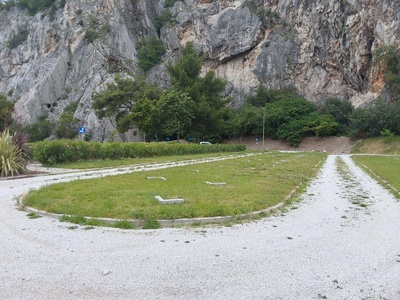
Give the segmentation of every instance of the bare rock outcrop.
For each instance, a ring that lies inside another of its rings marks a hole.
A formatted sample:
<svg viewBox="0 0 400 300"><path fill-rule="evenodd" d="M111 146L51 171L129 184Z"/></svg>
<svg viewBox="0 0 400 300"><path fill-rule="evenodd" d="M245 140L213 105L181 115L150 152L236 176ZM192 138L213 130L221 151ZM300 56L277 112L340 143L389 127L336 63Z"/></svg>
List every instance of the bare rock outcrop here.
<svg viewBox="0 0 400 300"><path fill-rule="evenodd" d="M93 92L104 89L106 83L112 81L115 73L134 77L142 73L137 66L138 41L143 37L157 34L167 47L164 63L177 58L182 44L192 41L205 58L203 71L213 70L228 82L227 94L233 97L235 106L242 105L247 95L255 91L260 84L268 88L294 88L311 101L318 102L328 97L337 97L351 100L356 107L370 102L377 98L384 89L380 67L373 63L374 50L383 45L397 45L400 33L400 2L388 0L291 0L287 1L265 0L246 1L242 0L195 0L175 1L172 7L164 8L165 0L67 0L64 6L52 12L42 12L32 16L15 8L0 11L0 92L16 103L15 117L23 123L33 123L42 114L56 121L68 104L74 101L80 102L75 115L95 140L109 140L116 125L113 119L98 120L91 107ZM161 64L145 74L149 80L158 82L161 86L168 87L169 83L165 65ZM160 28L156 28L156 20L166 9L170 12L172 19ZM140 140L140 135L133 132L116 137L125 140Z"/></svg>

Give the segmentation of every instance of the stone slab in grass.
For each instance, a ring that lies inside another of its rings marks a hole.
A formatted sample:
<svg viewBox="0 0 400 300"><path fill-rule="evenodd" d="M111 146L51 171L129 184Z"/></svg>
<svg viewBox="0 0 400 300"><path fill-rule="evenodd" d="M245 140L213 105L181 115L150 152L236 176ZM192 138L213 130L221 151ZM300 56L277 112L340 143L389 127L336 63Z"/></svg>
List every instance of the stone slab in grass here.
<svg viewBox="0 0 400 300"><path fill-rule="evenodd" d="M165 177L157 176L153 176L151 177L147 177L148 180L153 179L160 179L164 181L167 179Z"/></svg>
<svg viewBox="0 0 400 300"><path fill-rule="evenodd" d="M226 182L213 182L205 181L205 183L209 185L220 186L226 186Z"/></svg>
<svg viewBox="0 0 400 300"><path fill-rule="evenodd" d="M180 204L184 203L184 199L182 198L168 199L164 199L160 196L155 196L155 199L158 200L160 204Z"/></svg>

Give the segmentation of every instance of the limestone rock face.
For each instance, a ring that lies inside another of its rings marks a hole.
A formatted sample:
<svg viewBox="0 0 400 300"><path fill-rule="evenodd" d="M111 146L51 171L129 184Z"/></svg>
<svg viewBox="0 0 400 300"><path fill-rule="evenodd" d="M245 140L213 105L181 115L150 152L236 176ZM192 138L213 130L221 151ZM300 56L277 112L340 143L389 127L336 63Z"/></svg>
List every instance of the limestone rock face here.
<svg viewBox="0 0 400 300"><path fill-rule="evenodd" d="M214 70L216 75L228 81L226 94L233 97L235 106L242 105L247 95L255 91L260 84L268 88L294 88L310 101L318 102L328 97L337 97L351 100L356 106L365 104L377 98L384 88L381 71L373 62L374 50L383 45L397 45L400 33L400 2L389 0L289 0L285 1L269 0L246 1L242 0L194 0L176 1L172 7L164 8L165 0L66 0L66 4L53 12L42 12L32 16L15 8L0 11L0 91L15 103L15 116L21 123L33 123L42 114L56 121L68 104L74 101L80 102L75 115L95 140L108 140L112 137L117 139L138 141L142 138L133 131L123 135L113 136L115 125L114 119L98 119L92 109L92 94L105 88L106 83L112 81L115 73L133 77L141 73L137 66L138 41L143 37L157 34L168 48L163 62L176 60L183 45L191 40L205 58L203 71ZM145 74L149 81L156 81L163 87L170 86L165 64L160 64ZM160 28L155 28L157 16L164 14L167 8L172 19Z"/></svg>

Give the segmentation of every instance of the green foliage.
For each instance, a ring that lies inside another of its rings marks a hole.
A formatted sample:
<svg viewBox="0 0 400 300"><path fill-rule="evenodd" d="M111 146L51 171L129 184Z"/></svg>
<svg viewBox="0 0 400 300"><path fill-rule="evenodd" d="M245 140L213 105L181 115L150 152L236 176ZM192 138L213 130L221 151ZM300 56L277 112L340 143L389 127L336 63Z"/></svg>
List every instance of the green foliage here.
<svg viewBox="0 0 400 300"><path fill-rule="evenodd" d="M64 111L55 125L55 133L58 138L64 138L71 139L76 137L78 133L79 124L79 120L74 117L74 114L77 108L78 104L77 100L76 102L73 102L66 107Z"/></svg>
<svg viewBox="0 0 400 300"><path fill-rule="evenodd" d="M394 99L398 100L400 96L400 55L398 51L394 45L385 45L376 49L374 56L374 62L382 65L384 72L384 79L389 91Z"/></svg>
<svg viewBox="0 0 400 300"><path fill-rule="evenodd" d="M163 134L170 135L177 134L177 139L179 140L180 135L185 134L190 127L194 116L193 112L194 102L187 93L177 90L171 90L163 94L160 98L157 105L157 112L159 123L162 127L161 130Z"/></svg>
<svg viewBox="0 0 400 300"><path fill-rule="evenodd" d="M146 83L143 78L139 77L134 80L130 78L121 78L118 74L115 78L115 83L109 83L106 90L102 92L93 94L93 102L92 106L96 114L99 118L110 117L116 117L118 132L124 132L136 125L147 134L155 133L157 121L154 110L155 104L161 94L160 88L155 85Z"/></svg>
<svg viewBox="0 0 400 300"><path fill-rule="evenodd" d="M145 222L143 226L143 229L157 229L161 228L161 226L159 222L157 220L153 219L147 219L149 220L145 220Z"/></svg>
<svg viewBox="0 0 400 300"><path fill-rule="evenodd" d="M197 52L192 43L187 43L182 50L182 54L183 54L175 64L169 63L167 67L169 73L172 86L176 89L186 92L191 96L194 101L198 101L199 96L200 97L197 84L200 79L200 73L202 65L203 59Z"/></svg>
<svg viewBox="0 0 400 300"><path fill-rule="evenodd" d="M264 86L260 85L257 90L255 95L249 95L246 99L246 104L257 107L263 107L268 103L281 100L282 99L295 96L298 96L295 90L289 88L283 89L273 89L267 90Z"/></svg>
<svg viewBox="0 0 400 300"><path fill-rule="evenodd" d="M159 91L156 87L151 91L157 91L157 94L154 94L152 98L148 97L148 96L137 99L129 117L130 123L137 125L139 129L143 132L149 137L150 137L159 130L159 121L157 118L157 112L156 107L158 99L161 95L161 91Z"/></svg>
<svg viewBox="0 0 400 300"><path fill-rule="evenodd" d="M308 115L305 123L306 123L303 129L304 132L308 132L313 133L316 137L333 135L337 132L338 124L332 116L328 114L320 114L316 112L313 112Z"/></svg>
<svg viewBox="0 0 400 300"><path fill-rule="evenodd" d="M295 146L299 145L303 137L311 134L317 136L333 135L337 133L338 123L335 119L329 112L332 112L339 120L342 112L349 113L339 105L339 108L330 109L330 106L326 106L326 113L322 114L317 111L314 104L308 101L289 89L281 90L266 90L262 87L259 87L256 95L250 96L246 99L246 104L235 111L234 126L234 134L238 136L249 135L261 135L263 131L263 121L265 126L265 134L275 139L279 139L286 140L290 145ZM342 106L347 109L347 104ZM332 101L336 106L336 100Z"/></svg>
<svg viewBox="0 0 400 300"><path fill-rule="evenodd" d="M388 103L380 100L367 107L357 107L350 116L349 135L353 138L367 138L380 136L380 132L387 130L396 135L400 135L400 102Z"/></svg>
<svg viewBox="0 0 400 300"><path fill-rule="evenodd" d="M23 144L19 145L12 134L10 134L9 130L4 130L0 135L0 176L2 177L28 173L28 171L26 168L28 158L23 148L24 146Z"/></svg>
<svg viewBox="0 0 400 300"><path fill-rule="evenodd" d="M37 219L42 217L34 212L31 212L27 214L27 217L30 219Z"/></svg>
<svg viewBox="0 0 400 300"><path fill-rule="evenodd" d="M149 70L155 66L161 63L162 59L162 55L165 55L166 49L162 41L157 38L153 36L149 38L143 38L139 45L139 49L137 54L138 60L138 65L145 71Z"/></svg>
<svg viewBox="0 0 400 300"><path fill-rule="evenodd" d="M111 117L115 115L120 112L126 113L130 111L134 105L135 97L141 91L143 80L133 80L129 78L123 78L117 74L115 78L115 83L108 83L105 91L93 94L93 107L98 118L102 118L107 117Z"/></svg>
<svg viewBox="0 0 400 300"><path fill-rule="evenodd" d="M167 66L173 88L185 92L193 99L194 103L193 111L194 117L192 125L188 130L190 134L196 136L198 140L201 135L215 135L227 131L226 125L228 124L227 119L229 116L229 110L226 106L227 102L221 95L225 88L226 82L219 78L216 78L214 71L208 71L204 77L200 77L200 73L203 59L197 52L192 43L187 43L182 50L182 55L174 66L170 62Z"/></svg>
<svg viewBox="0 0 400 300"><path fill-rule="evenodd" d="M385 129L380 132L380 136L387 137L394 137L394 135L390 130L386 129Z"/></svg>
<svg viewBox="0 0 400 300"><path fill-rule="evenodd" d="M303 136L311 130L308 127L310 122L316 115L309 115L317 111L314 104L294 94L289 94L281 97L277 97L278 100L275 101L266 105L266 116L265 118L266 134L275 139L282 139L287 141L289 145L295 146L299 145ZM322 129L318 130L322 132Z"/></svg>
<svg viewBox="0 0 400 300"><path fill-rule="evenodd" d="M342 100L335 98L327 98L320 109L320 114L326 114L331 115L338 124L338 128L337 133L340 134L346 134L348 131L348 127L350 123L350 117L354 109L354 108L350 102Z"/></svg>
<svg viewBox="0 0 400 300"><path fill-rule="evenodd" d="M62 162L71 162L90 158L91 151L96 151L95 147L91 147L89 143L81 140L76 141L70 140L55 140L51 141L43 141L35 143L32 153L34 159L44 164L49 165Z"/></svg>
<svg viewBox="0 0 400 300"><path fill-rule="evenodd" d="M262 124L263 120L264 108L262 108L246 104L242 107L237 110L234 119L234 132L233 132L235 136L247 136L258 135L262 134Z"/></svg>
<svg viewBox="0 0 400 300"><path fill-rule="evenodd" d="M13 102L9 101L4 95L0 94L0 132L4 130L13 123L13 115L12 117L14 106Z"/></svg>
<svg viewBox="0 0 400 300"><path fill-rule="evenodd" d="M179 99L185 94L193 100L188 108L184 108L178 100L182 112L191 109L193 115L191 125L174 133L186 132L191 136L195 136L197 140L202 136L211 136L216 137L229 132L230 128L230 110L226 107L227 101L221 97L226 84L223 80L215 77L215 73L210 71L202 79L200 75L202 59L194 48L192 43L188 43L182 50L183 55L174 66L170 62L167 67L170 74L173 91L165 93L163 101L173 102L170 98ZM134 80L121 78L116 76L116 84L107 84L107 90L93 95L93 107L98 117L116 117L118 130L122 132L136 125L146 134L151 138L155 133L166 134L170 133L172 124L164 117L172 114L162 114L161 119L157 107L162 91L154 85L150 85L140 78ZM173 124L176 132L178 124ZM163 125L161 120L169 123Z"/></svg>
<svg viewBox="0 0 400 300"><path fill-rule="evenodd" d="M84 36L84 40L88 43L92 43L99 38L103 36L109 32L111 28L110 29L110 25L107 24L103 26L98 30L95 29L94 26L96 26L96 20L92 18L89 22L90 22L90 26L91 26L94 28L91 28L87 29ZM81 20L80 19L79 25L83 26L83 21Z"/></svg>
<svg viewBox="0 0 400 300"><path fill-rule="evenodd" d="M264 86L260 85L257 90L256 94L255 95L251 95L247 97L246 102L252 106L257 107L264 107L266 103L272 102L272 100L269 94L269 90L267 90Z"/></svg>
<svg viewBox="0 0 400 300"><path fill-rule="evenodd" d="M38 12L46 9L51 7L54 4L55 0L20 0L16 1L16 4L19 9L26 9L30 15L34 15Z"/></svg>
<svg viewBox="0 0 400 300"><path fill-rule="evenodd" d="M16 48L23 43L27 39L28 35L28 31L25 29L12 36L10 40L6 42L6 46L10 49L12 49Z"/></svg>
<svg viewBox="0 0 400 300"><path fill-rule="evenodd" d="M154 21L154 25L156 29L158 34L160 35L160 29L167 24L171 24L173 22L173 18L171 12L167 9L163 9L160 14L156 17Z"/></svg>
<svg viewBox="0 0 400 300"><path fill-rule="evenodd" d="M100 37L100 33L99 33L95 30L89 29L85 32L84 39L84 40L88 42L88 43L92 43L93 42Z"/></svg>
<svg viewBox="0 0 400 300"><path fill-rule="evenodd" d="M23 129L24 132L27 133L31 141L34 142L43 140L47 138L52 134L53 126L54 126L51 122L46 119L46 116L42 116L38 118L38 121L32 124L26 125Z"/></svg>
<svg viewBox="0 0 400 300"><path fill-rule="evenodd" d="M94 160L101 159L111 159L132 158L177 155L228 152L234 152L243 151L247 148L243 145L215 144L207 147L197 144L163 143L113 143L88 142L80 140L55 140L51 141L43 141L35 143L33 150L33 155L34 159L44 164L49 165L57 163L70 162L92 159Z"/></svg>
<svg viewBox="0 0 400 300"><path fill-rule="evenodd" d="M64 215L60 217L60 222L69 222L75 224L90 226L105 226L107 225L104 221L96 219L88 218L83 217L85 216L79 215Z"/></svg>
<svg viewBox="0 0 400 300"><path fill-rule="evenodd" d="M124 229L134 229L135 227L133 223L126 220L120 220L122 221L118 221L114 223L112 227Z"/></svg>

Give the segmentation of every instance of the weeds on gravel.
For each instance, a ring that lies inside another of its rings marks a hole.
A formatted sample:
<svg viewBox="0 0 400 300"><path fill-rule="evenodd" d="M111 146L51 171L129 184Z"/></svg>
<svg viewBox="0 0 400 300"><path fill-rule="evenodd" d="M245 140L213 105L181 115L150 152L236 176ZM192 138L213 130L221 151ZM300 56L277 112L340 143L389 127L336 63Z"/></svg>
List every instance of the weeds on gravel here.
<svg viewBox="0 0 400 300"><path fill-rule="evenodd" d="M80 215L64 215L60 217L60 221L63 222L68 222L81 225L85 225L89 227L98 226L107 227L111 227L125 229L134 229L135 225L131 222L124 220L118 221L114 223L108 223L98 219L85 218L84 216ZM75 226L71 226L74 228L68 228L70 229L74 229L78 228ZM84 229L88 229L87 227Z"/></svg>
<svg viewBox="0 0 400 300"><path fill-rule="evenodd" d="M159 222L157 220L153 219L148 219L150 220L146 220L143 226L143 229L157 229L161 228L161 226Z"/></svg>
<svg viewBox="0 0 400 300"><path fill-rule="evenodd" d="M350 171L349 171L348 167L344 161L339 157L338 158L337 156L336 161L338 168L337 168L340 175L346 182L353 182ZM354 205L357 205L363 208L365 208L369 206L363 202L364 200L369 198L368 196L362 195L358 194L360 195L355 195L354 199L351 203ZM358 185L354 184L349 184L345 186L346 190L348 188L354 188Z"/></svg>
<svg viewBox="0 0 400 300"><path fill-rule="evenodd" d="M42 217L33 212L31 212L27 214L27 217L30 219L35 219L40 218Z"/></svg>

